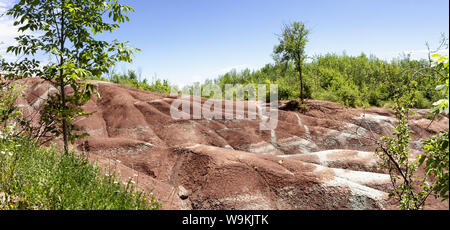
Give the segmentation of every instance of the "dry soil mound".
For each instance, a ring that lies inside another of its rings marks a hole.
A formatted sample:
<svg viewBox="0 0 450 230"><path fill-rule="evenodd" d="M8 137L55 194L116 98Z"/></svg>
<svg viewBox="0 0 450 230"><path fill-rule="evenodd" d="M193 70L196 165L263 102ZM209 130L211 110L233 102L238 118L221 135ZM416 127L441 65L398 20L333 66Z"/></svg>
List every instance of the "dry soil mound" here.
<svg viewBox="0 0 450 230"><path fill-rule="evenodd" d="M91 136L76 142L76 147L106 169L120 171L124 178L132 177L143 189L150 190L163 202L164 209L384 209L394 207L386 201L390 182L389 176L377 170L377 158L373 152L375 147L370 139L389 134L395 122L392 111L378 108L368 109L350 109L336 103L308 100L309 109L306 113L278 110L279 121L276 129L264 131L259 130L260 120L233 120L203 119L173 120L170 114L170 105L177 98L104 82L96 82L100 98L94 98L86 104L84 109L89 112L96 111L91 117L77 120L76 125L86 130ZM28 79L22 82L27 85L26 98L17 101L27 114L37 114L48 94L54 90L39 79ZM424 118L426 112L418 110L410 122L415 132L413 140L418 141L423 137L444 130L448 130L448 119L444 117L428 126L430 121ZM206 99L194 98L193 107L200 106ZM428 208L448 208L448 204L437 204ZM246 110L253 102L246 102L244 106L236 108ZM416 143L413 148L419 152L420 146ZM266 106L258 104L258 109Z"/></svg>

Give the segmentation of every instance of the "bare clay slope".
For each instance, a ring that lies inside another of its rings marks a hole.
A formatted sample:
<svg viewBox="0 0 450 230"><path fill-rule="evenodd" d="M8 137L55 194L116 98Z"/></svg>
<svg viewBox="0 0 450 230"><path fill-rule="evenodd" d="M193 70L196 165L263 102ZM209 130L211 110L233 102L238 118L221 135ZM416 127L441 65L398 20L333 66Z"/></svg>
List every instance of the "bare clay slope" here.
<svg viewBox="0 0 450 230"><path fill-rule="evenodd" d="M142 188L153 191L162 202L165 209L387 209L394 207L386 201L390 181L389 176L378 171L373 141L368 139L389 134L395 122L391 111L382 109L350 109L336 103L309 100L309 112L302 113L278 110L279 121L276 130L260 131L260 120L173 120L170 115L170 104L177 98L104 82L96 82L100 98L93 98L84 108L87 112L96 111L91 117L78 120L75 125L86 130L91 136L77 142L75 147L87 154L91 160L97 162L105 168L119 170L124 178L132 177ZM38 112L43 100L53 90L38 79L29 79L23 82L27 85L26 98L18 102L27 114ZM423 118L424 110L417 113L411 120L415 141L444 129L448 131L448 119L444 118L429 125L430 121ZM207 99L195 98L193 107L199 106ZM448 204L436 204L428 208L448 208ZM249 105L246 101L245 107L239 109L247 111ZM420 146L412 145L417 151Z"/></svg>

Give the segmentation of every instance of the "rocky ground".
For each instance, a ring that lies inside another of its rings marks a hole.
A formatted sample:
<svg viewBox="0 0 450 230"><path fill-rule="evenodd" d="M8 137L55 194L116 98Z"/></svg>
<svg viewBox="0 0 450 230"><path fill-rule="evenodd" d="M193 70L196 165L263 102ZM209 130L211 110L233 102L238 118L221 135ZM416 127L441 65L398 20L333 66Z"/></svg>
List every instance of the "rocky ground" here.
<svg viewBox="0 0 450 230"><path fill-rule="evenodd" d="M170 114L170 104L177 98L105 82L95 82L100 96L89 101L83 108L88 112L96 112L90 117L77 120L75 126L85 129L91 136L76 142L74 147L108 171L117 170L125 180L130 176L142 188L155 194L163 204L163 209L394 209L393 203L386 200L390 185L389 176L378 170L378 159L375 155L374 139L391 133L391 129L396 122L391 110L378 108L360 109L348 108L336 103L321 101L307 100L308 110L304 113L283 110L284 102L280 102L278 113L278 125L276 129L263 131L259 128L261 120L184 119L174 120ZM414 131L412 148L413 155L420 152L420 139L443 130L448 131L449 121L445 116L433 122L425 118L427 110L416 110L409 123ZM25 92L26 98L17 101L26 114L38 114L47 95L54 90L39 79L28 79L21 82L27 86ZM426 209L449 209L448 204L432 199ZM254 104L259 110L267 106L247 101L244 106L236 109L246 111ZM194 98L192 109L204 103L208 99Z"/></svg>

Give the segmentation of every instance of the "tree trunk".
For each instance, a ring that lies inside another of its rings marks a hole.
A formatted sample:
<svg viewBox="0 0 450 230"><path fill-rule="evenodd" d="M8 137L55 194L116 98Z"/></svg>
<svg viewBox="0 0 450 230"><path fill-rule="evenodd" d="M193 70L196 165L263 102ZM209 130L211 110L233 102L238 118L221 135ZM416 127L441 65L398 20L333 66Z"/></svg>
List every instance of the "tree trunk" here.
<svg viewBox="0 0 450 230"><path fill-rule="evenodd" d="M64 146L64 150L65 154L68 154L68 137L66 115L67 114L63 113L62 118L62 126ZM67 105L66 107L65 95L64 82L63 70L61 68L60 72L61 96L61 104L63 109L66 109Z"/></svg>
<svg viewBox="0 0 450 230"><path fill-rule="evenodd" d="M298 68L299 75L300 85L300 97L301 103L302 105L304 101L303 90L303 84L302 69L301 63L299 63L297 68Z"/></svg>
<svg viewBox="0 0 450 230"><path fill-rule="evenodd" d="M63 71L62 67L64 63L64 58L62 53L64 52L64 45L65 41L64 36L64 10L62 6L61 11L62 9L61 19L60 50L61 53L60 58L60 79L61 97L61 101L62 109L65 110L67 106L66 104L65 91L65 87ZM64 112L62 115L62 128L63 134L64 150L65 154L68 154L68 135L67 124L66 115ZM63 1L62 3L64 7L65 2Z"/></svg>

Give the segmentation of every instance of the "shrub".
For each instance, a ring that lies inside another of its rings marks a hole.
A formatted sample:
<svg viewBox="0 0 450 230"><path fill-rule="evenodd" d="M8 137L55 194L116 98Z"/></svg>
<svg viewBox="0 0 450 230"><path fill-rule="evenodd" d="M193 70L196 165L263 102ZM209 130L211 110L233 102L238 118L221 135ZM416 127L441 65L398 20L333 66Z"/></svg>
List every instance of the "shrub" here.
<svg viewBox="0 0 450 230"><path fill-rule="evenodd" d="M339 102L339 98L338 97L333 91L329 90L323 90L316 93L313 93L313 98L320 100L323 100L335 102Z"/></svg>
<svg viewBox="0 0 450 230"><path fill-rule="evenodd" d="M417 92L415 97L416 101L415 106L413 107L420 109L427 109L431 107L432 106L432 102L427 99L427 98L423 96L423 93L419 92Z"/></svg>

